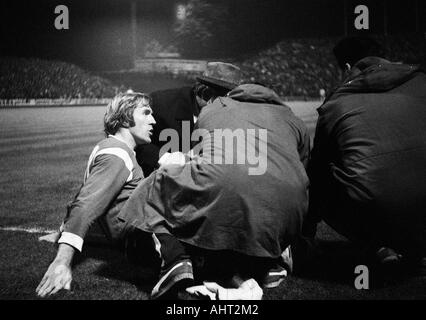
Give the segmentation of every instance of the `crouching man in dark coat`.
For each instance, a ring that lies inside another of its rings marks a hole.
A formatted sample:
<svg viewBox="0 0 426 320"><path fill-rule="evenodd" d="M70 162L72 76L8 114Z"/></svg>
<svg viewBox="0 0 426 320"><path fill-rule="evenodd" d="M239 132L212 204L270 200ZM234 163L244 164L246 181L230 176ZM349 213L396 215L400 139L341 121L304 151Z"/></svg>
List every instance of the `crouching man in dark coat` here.
<svg viewBox="0 0 426 320"><path fill-rule="evenodd" d="M342 85L335 90L318 110L319 116L309 170L309 176L311 181L309 218L323 219L337 231L350 239L363 244L371 249L382 266L400 262L401 255L419 264L426 255L426 74L416 66L393 63L376 56L378 47L373 41L363 38L348 38L337 45L334 51L341 67L347 71L347 76Z"/></svg>
<svg viewBox="0 0 426 320"><path fill-rule="evenodd" d="M189 159L181 154L182 163L165 163L138 186L120 214L127 221L132 221L131 226L152 234L160 240L159 246L167 242L161 240L167 233L177 238L186 251L190 248L212 253L215 257L214 265L218 268L225 266L227 270L246 279L253 278L259 282L282 253L296 238L300 232L303 220L308 208L308 179L304 168L309 154L309 136L305 126L279 98L273 91L260 85L248 84L238 85L227 80L229 69L197 79L209 88L211 95L208 104L202 109L192 139L203 140L193 150L195 154ZM167 279L172 273L163 270L161 283L174 283L174 279ZM176 257L176 266L188 259L182 253L183 260ZM185 252L175 246L174 252ZM173 271L176 278L180 278L178 272ZM169 270L178 270L170 264ZM194 273L195 281L198 275Z"/></svg>

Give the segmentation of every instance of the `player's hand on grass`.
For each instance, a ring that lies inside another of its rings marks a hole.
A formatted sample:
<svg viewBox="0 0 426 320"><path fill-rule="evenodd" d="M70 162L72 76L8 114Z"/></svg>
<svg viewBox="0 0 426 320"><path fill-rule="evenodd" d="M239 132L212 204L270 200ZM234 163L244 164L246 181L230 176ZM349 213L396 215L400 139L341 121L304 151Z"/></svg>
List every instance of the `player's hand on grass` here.
<svg viewBox="0 0 426 320"><path fill-rule="evenodd" d="M70 266L60 261L54 260L50 265L43 278L37 288L36 292L38 296L43 297L50 295L56 294L59 290L64 289L69 290L71 289L72 275L72 271Z"/></svg>

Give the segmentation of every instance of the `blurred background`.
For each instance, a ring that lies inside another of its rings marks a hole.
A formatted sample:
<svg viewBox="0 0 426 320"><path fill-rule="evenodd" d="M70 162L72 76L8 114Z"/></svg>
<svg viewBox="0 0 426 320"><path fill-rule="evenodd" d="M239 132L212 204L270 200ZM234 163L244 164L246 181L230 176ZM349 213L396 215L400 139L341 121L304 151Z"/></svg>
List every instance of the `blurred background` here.
<svg viewBox="0 0 426 320"><path fill-rule="evenodd" d="M331 49L337 40L347 35L369 34L384 44L389 59L411 63L422 63L426 60L425 27L426 3L419 0L286 0L57 0L3 0L0 5L0 99L19 98L110 97L120 90L128 88L150 92L154 90L191 83L194 74L202 72L207 60L229 61L245 67L248 80L261 82L273 88L283 97L317 98L321 89L329 91L341 80ZM54 23L59 14L53 13L58 5L66 5L69 11L69 29L56 30ZM354 22L358 15L354 9L361 4L368 8L368 29L356 30Z"/></svg>

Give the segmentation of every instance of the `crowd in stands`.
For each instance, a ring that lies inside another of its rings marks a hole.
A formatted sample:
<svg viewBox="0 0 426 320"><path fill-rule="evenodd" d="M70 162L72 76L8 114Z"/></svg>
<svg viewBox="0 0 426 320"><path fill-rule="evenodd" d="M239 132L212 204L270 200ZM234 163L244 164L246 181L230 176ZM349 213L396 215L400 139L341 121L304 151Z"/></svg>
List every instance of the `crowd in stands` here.
<svg viewBox="0 0 426 320"><path fill-rule="evenodd" d="M247 80L265 85L273 89L283 98L318 98L325 93L329 93L341 80L340 70L331 51L338 38L305 38L303 39L286 39L271 47L241 61L230 61L241 66L247 73ZM153 84L152 75L146 75L147 81L141 81L142 74L136 74L129 72L112 81L93 75L74 65L63 62L35 59L13 58L0 58L0 99L59 98L108 98L113 96L119 91L124 91L128 88L139 88L142 83L145 90L148 82ZM424 64L426 60L426 41L423 35L404 35L397 36L376 36L377 40L383 44L386 49L385 56L392 61L416 64ZM187 84L193 82L195 78L193 74L172 74L173 78L179 77L182 83ZM156 90L151 87L147 92ZM160 85L160 80L154 83Z"/></svg>
<svg viewBox="0 0 426 320"><path fill-rule="evenodd" d="M321 88L327 91L336 86L340 78L340 74L331 51L334 42L329 39L324 40L320 39L294 39L281 41L273 47L263 51L239 64L247 73L248 78L252 81L258 82L267 86L273 89L282 97L294 96L301 97L319 97Z"/></svg>
<svg viewBox="0 0 426 320"><path fill-rule="evenodd" d="M376 38L386 49L385 55L389 60L397 62L401 62L409 64L420 64L424 66L426 62L426 34L402 34L400 35L395 35L386 37L382 36Z"/></svg>
<svg viewBox="0 0 426 320"><path fill-rule="evenodd" d="M310 39L289 39L281 41L273 47L258 53L238 64L248 71L248 77L251 81L255 81L271 87L282 97L299 97L312 98L319 97L321 88L328 94L341 80L338 66L332 53L332 49L338 40L337 38ZM414 64L424 64L426 60L426 38L421 35L378 36L374 37L386 48L385 57L392 61Z"/></svg>
<svg viewBox="0 0 426 320"><path fill-rule="evenodd" d="M48 98L52 99L59 98L69 99L76 98L106 98L113 97L121 88L115 86L109 81L100 77L95 76L72 64L64 62L35 59L4 57L0 57L0 99L33 99Z"/></svg>

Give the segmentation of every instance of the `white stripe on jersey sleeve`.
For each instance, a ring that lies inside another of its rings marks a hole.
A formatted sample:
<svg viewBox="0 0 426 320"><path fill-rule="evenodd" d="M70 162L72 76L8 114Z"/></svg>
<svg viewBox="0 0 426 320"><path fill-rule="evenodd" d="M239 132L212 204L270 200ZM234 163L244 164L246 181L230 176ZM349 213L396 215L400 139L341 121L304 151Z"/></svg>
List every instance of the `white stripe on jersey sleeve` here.
<svg viewBox="0 0 426 320"><path fill-rule="evenodd" d="M133 164L132 160L127 152L123 149L115 147L116 148L108 148L102 149L95 154L93 158L93 162L95 160L98 155L107 154L111 154L116 156L123 160L127 168L130 172L129 176L126 181L127 182L131 180L133 176L132 169L133 171Z"/></svg>
<svg viewBox="0 0 426 320"><path fill-rule="evenodd" d="M99 144L98 146L97 144L91 153L87 163L87 166L84 177L84 183L87 179L90 171L90 168L97 153L99 149Z"/></svg>

